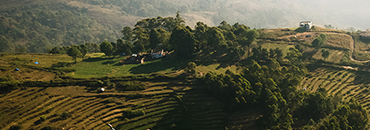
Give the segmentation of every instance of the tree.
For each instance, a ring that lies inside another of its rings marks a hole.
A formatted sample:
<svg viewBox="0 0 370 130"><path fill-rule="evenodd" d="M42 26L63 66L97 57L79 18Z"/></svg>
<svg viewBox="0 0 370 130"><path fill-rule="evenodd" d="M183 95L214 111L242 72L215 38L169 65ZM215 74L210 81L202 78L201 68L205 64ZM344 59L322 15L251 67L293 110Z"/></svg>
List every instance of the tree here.
<svg viewBox="0 0 370 130"><path fill-rule="evenodd" d="M137 53L145 51L147 49L144 47L148 47L150 43L149 40L149 36L146 30L140 26L136 26L134 30L134 37L135 35L134 40L135 40L134 44L134 47L132 51L133 53Z"/></svg>
<svg viewBox="0 0 370 130"><path fill-rule="evenodd" d="M301 58L302 58L302 54L301 51L300 53L298 49L291 47L293 48L290 48L288 53L287 54L286 58L288 59L291 64L296 65L300 64Z"/></svg>
<svg viewBox="0 0 370 130"><path fill-rule="evenodd" d="M110 56L114 55L113 54L113 45L107 41L103 41L100 45L101 52L105 53L105 55Z"/></svg>
<svg viewBox="0 0 370 130"><path fill-rule="evenodd" d="M225 21L222 21L218 27L219 28L226 31L230 31L232 28L232 26Z"/></svg>
<svg viewBox="0 0 370 130"><path fill-rule="evenodd" d="M88 50L86 46L82 44L83 45L78 46L78 48L80 51L82 55L82 58L86 57L85 56L88 52Z"/></svg>
<svg viewBox="0 0 370 130"><path fill-rule="evenodd" d="M126 27L125 26L121 32L123 35L122 39L126 40L127 41L132 41L132 37L133 33L131 27L127 26Z"/></svg>
<svg viewBox="0 0 370 130"><path fill-rule="evenodd" d="M130 41L123 41L122 39L118 39L117 42L117 51L115 53L116 55L120 55L120 54L124 53L128 55L132 53L131 51L132 47L132 45Z"/></svg>
<svg viewBox="0 0 370 130"><path fill-rule="evenodd" d="M149 41L150 43L149 48L153 49L157 49L155 48L161 43L160 38L160 34L156 29L152 29L151 31L150 29L149 36Z"/></svg>
<svg viewBox="0 0 370 130"><path fill-rule="evenodd" d="M324 58L324 60L329 57L330 53L328 50L324 49L322 49L322 55Z"/></svg>
<svg viewBox="0 0 370 130"><path fill-rule="evenodd" d="M184 58L188 58L194 55L195 45L194 35L187 29L181 26L176 26L172 33L169 41L170 45L174 48L176 55Z"/></svg>
<svg viewBox="0 0 370 130"><path fill-rule="evenodd" d="M185 22L181 16L180 17L180 13L181 12L177 11L175 20L176 24L177 25L181 25L185 23Z"/></svg>
<svg viewBox="0 0 370 130"><path fill-rule="evenodd" d="M221 29L214 27L210 28L207 32L207 34L208 40L207 38L208 46L212 47L216 50L220 50L223 51L228 49L228 47L225 40L224 36Z"/></svg>
<svg viewBox="0 0 370 130"><path fill-rule="evenodd" d="M194 33L197 44L196 43L197 47L196 45L197 48L197 51L205 50L205 49L207 46L207 32L209 28L207 25L202 22L197 22L195 27L195 31Z"/></svg>
<svg viewBox="0 0 370 130"><path fill-rule="evenodd" d="M196 72L195 70L196 66L197 65L193 62L189 62L187 67L185 68L185 72L190 75L195 76Z"/></svg>
<svg viewBox="0 0 370 130"><path fill-rule="evenodd" d="M327 39L327 35L322 33L322 34L319 35L312 43L313 47L315 47L317 49L321 48L325 43Z"/></svg>
<svg viewBox="0 0 370 130"><path fill-rule="evenodd" d="M160 34L160 38L159 40L162 45L159 45L162 47L160 47L161 49L170 50L169 40L170 38L171 33L169 32L168 32L162 28L160 28L157 30Z"/></svg>
<svg viewBox="0 0 370 130"><path fill-rule="evenodd" d="M73 46L71 48L70 47L67 53L67 54L73 58L74 61L75 59L75 63L77 63L77 59L78 57L82 57L82 55L80 51L77 47Z"/></svg>
<svg viewBox="0 0 370 130"><path fill-rule="evenodd" d="M256 41L256 40L259 35L259 33L255 30L249 30L247 33L247 40L245 44L247 47L248 45L248 51L247 49L248 55L249 58L249 49L251 44L255 41Z"/></svg>

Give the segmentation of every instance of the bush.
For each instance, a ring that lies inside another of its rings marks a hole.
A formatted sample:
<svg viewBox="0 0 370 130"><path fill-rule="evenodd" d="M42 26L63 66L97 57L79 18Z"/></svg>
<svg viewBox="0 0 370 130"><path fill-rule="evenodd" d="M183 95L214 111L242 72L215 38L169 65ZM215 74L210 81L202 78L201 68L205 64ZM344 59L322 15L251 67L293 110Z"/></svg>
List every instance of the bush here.
<svg viewBox="0 0 370 130"><path fill-rule="evenodd" d="M11 126L9 130L19 130L23 127L22 126L18 124L18 125Z"/></svg>
<svg viewBox="0 0 370 130"><path fill-rule="evenodd" d="M47 119L45 115L41 115L43 116L40 116L40 120L42 121L46 121L46 119Z"/></svg>
<svg viewBox="0 0 370 130"><path fill-rule="evenodd" d="M56 115L59 116L60 119L64 120L70 117L71 117L70 113L66 112L62 112L64 113L58 114Z"/></svg>
<svg viewBox="0 0 370 130"><path fill-rule="evenodd" d="M117 88L120 89L128 91L135 91L147 89L146 88L145 84L141 83L143 82L135 81L128 81L126 82L118 82L116 85Z"/></svg>
<svg viewBox="0 0 370 130"><path fill-rule="evenodd" d="M145 115L145 111L141 109L134 110L128 109L129 110L124 110L122 114L122 117L123 119L128 118L129 119L140 116Z"/></svg>

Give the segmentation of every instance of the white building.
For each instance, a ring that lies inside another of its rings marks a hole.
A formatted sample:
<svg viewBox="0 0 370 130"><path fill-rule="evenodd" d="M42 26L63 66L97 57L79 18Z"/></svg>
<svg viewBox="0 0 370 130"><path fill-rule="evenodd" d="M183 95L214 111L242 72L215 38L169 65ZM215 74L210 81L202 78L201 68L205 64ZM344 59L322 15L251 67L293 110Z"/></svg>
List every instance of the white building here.
<svg viewBox="0 0 370 130"><path fill-rule="evenodd" d="M312 25L312 21L301 21L299 25L301 25L299 26L308 30L312 28L313 24Z"/></svg>

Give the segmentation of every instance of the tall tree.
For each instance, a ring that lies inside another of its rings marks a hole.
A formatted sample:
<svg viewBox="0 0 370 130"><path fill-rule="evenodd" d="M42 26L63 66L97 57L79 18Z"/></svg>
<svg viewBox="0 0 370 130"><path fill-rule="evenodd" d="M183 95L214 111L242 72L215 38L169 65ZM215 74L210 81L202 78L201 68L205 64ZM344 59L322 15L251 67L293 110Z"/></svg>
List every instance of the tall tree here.
<svg viewBox="0 0 370 130"><path fill-rule="evenodd" d="M122 39L118 39L117 42L117 49L116 54L119 55L123 53L127 54L127 55L131 54L131 50L132 46L131 42L127 41L123 41Z"/></svg>
<svg viewBox="0 0 370 130"><path fill-rule="evenodd" d="M248 58L249 56L249 52L250 46L255 40L256 42L257 37L259 37L259 35L258 31L254 30L249 30L247 33L247 40L245 45L248 47L247 53L248 51Z"/></svg>
<svg viewBox="0 0 370 130"><path fill-rule="evenodd" d="M105 55L110 56L114 55L113 54L113 45L107 41L103 41L100 45L101 52L105 53Z"/></svg>
<svg viewBox="0 0 370 130"><path fill-rule="evenodd" d="M210 28L207 32L207 38L208 46L213 47L213 49L219 50L221 50L217 52L221 52L227 50L228 48L228 47L225 40L224 36L221 29L220 29L216 27L214 27Z"/></svg>
<svg viewBox="0 0 370 130"><path fill-rule="evenodd" d="M183 25L185 22L181 16L180 15L180 11L177 11L175 21L177 26L178 25Z"/></svg>
<svg viewBox="0 0 370 130"><path fill-rule="evenodd" d="M197 22L195 27L195 31L194 33L197 44L196 43L197 47L196 45L197 48L197 51L204 50L207 46L207 32L209 28L207 25L202 22Z"/></svg>
<svg viewBox="0 0 370 130"><path fill-rule="evenodd" d="M75 59L75 63L77 63L77 59L78 57L82 57L82 55L80 51L77 47L73 46L71 48L70 47L67 53L67 54L73 58L74 61Z"/></svg>
<svg viewBox="0 0 370 130"><path fill-rule="evenodd" d="M122 39L126 40L127 41L132 41L133 32L132 31L131 27L127 26L126 27L125 26L121 32L123 35Z"/></svg>
<svg viewBox="0 0 370 130"><path fill-rule="evenodd" d="M162 45L160 45L160 47L161 49L170 50L169 40L170 38L171 33L169 32L168 32L162 28L160 28L157 30L160 34L160 38L159 40Z"/></svg>
<svg viewBox="0 0 370 130"><path fill-rule="evenodd" d="M88 47L87 49L86 45L82 44L83 45L79 45L78 48L80 51L82 55L81 56L83 59L85 56L88 52Z"/></svg>
<svg viewBox="0 0 370 130"><path fill-rule="evenodd" d="M151 31L150 29L149 36L149 41L150 43L149 48L154 49L158 48L157 47L160 43L162 44L160 40L160 34L156 29L152 29Z"/></svg>
<svg viewBox="0 0 370 130"><path fill-rule="evenodd" d="M219 28L226 31L230 31L232 28L232 26L225 21L222 21L218 27Z"/></svg>
<svg viewBox="0 0 370 130"><path fill-rule="evenodd" d="M150 42L149 41L149 36L146 30L140 26L136 26L134 30L134 36L135 34L134 40L135 40L133 49L135 49L131 52L136 53L143 52L147 49L145 47L149 46Z"/></svg>
<svg viewBox="0 0 370 130"><path fill-rule="evenodd" d="M170 45L174 48L176 54L180 57L187 58L193 56L195 48L195 44L194 35L187 29L181 26L176 26L172 33L169 41Z"/></svg>

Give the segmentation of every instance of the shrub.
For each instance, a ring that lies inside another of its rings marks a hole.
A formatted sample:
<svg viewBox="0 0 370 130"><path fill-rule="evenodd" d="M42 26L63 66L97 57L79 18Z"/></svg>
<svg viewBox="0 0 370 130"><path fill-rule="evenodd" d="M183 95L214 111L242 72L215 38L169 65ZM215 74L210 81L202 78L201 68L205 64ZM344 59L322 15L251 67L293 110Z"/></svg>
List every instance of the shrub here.
<svg viewBox="0 0 370 130"><path fill-rule="evenodd" d="M130 99L134 99L141 98L145 97L145 95L139 94L129 94L127 97Z"/></svg>
<svg viewBox="0 0 370 130"><path fill-rule="evenodd" d="M116 84L116 88L128 91L135 91L147 89L146 88L145 84L141 83L143 82L135 81L128 81L126 82L119 82Z"/></svg>
<svg viewBox="0 0 370 130"><path fill-rule="evenodd" d="M64 120L70 117L71 117L70 113L66 112L62 112L64 113L58 114L56 115L59 116L60 119Z"/></svg>
<svg viewBox="0 0 370 130"><path fill-rule="evenodd" d="M23 127L22 126L18 124L18 125L11 126L9 130L19 130Z"/></svg>
<svg viewBox="0 0 370 130"><path fill-rule="evenodd" d="M47 119L45 115L41 115L43 116L40 116L40 120L42 121L46 121L46 119Z"/></svg>
<svg viewBox="0 0 370 130"><path fill-rule="evenodd" d="M145 115L145 111L141 109L134 110L128 109L129 110L124 110L122 114L122 117L123 119L128 118L129 119L140 116Z"/></svg>

